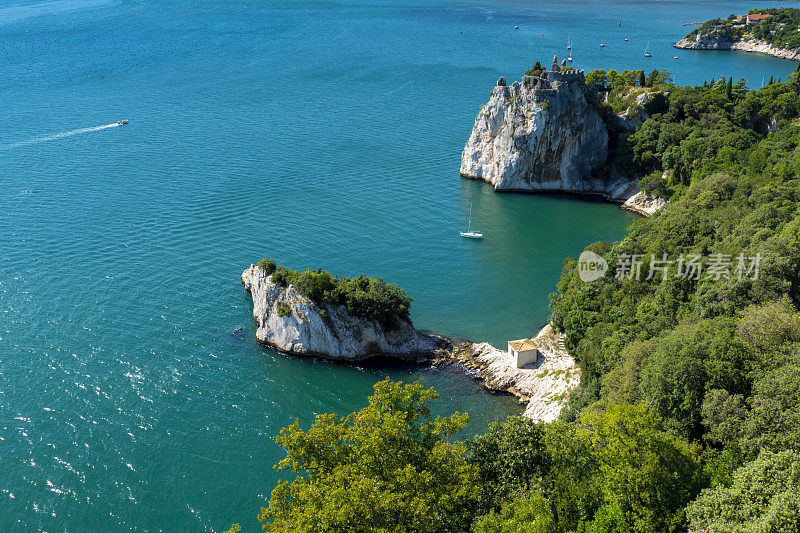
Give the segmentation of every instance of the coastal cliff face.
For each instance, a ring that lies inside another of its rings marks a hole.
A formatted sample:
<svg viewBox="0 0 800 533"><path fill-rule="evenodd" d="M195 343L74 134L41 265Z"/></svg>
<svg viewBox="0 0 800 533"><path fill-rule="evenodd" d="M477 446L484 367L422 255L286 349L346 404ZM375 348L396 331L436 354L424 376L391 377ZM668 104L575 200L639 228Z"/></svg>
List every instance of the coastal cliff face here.
<svg viewBox="0 0 800 533"><path fill-rule="evenodd" d="M301 294L291 285L285 288L274 283L264 270L252 264L242 274L241 279L245 289L251 293L253 304L253 314L257 324L256 336L258 341L287 353L317 356L330 359L355 361L378 355L387 356L413 362L421 362L433 356L443 342L439 336L421 334L409 322L399 321L396 327L390 331L377 322L358 318L349 314L344 306L319 305Z"/></svg>
<svg viewBox="0 0 800 533"><path fill-rule="evenodd" d="M754 39L749 39L736 41L724 40L716 37L699 34L692 38L685 38L673 45L675 48L695 50L727 50L760 53L769 55L783 59L800 61L800 52L793 50L773 47L770 43Z"/></svg>
<svg viewBox="0 0 800 533"><path fill-rule="evenodd" d="M604 163L608 154L608 131L594 104L595 95L587 88L583 72L560 72L546 71L539 77L525 76L522 82L515 82L509 87L501 77L491 94L490 99L477 116L469 139L463 151L460 170L461 176L488 181L498 190L541 191L559 191L598 194L610 199L623 201L639 191L636 184L616 176L604 179L592 179L588 176L593 168Z"/></svg>

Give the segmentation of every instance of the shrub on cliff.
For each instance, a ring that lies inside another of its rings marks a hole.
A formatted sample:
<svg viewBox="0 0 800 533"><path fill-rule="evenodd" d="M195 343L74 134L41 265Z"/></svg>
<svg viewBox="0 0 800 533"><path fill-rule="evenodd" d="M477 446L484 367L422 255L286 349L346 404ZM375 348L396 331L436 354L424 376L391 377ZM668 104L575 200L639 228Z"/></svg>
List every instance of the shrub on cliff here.
<svg viewBox="0 0 800 533"><path fill-rule="evenodd" d="M282 287L293 285L296 290L317 304L344 305L350 314L357 317L376 321L388 328L395 326L398 320L409 321L412 298L402 289L379 278L374 278L361 275L355 278L349 277L337 278L319 268L302 272L288 269L282 265L277 265L273 259L262 259L257 265L270 273L272 282Z"/></svg>
<svg viewBox="0 0 800 533"><path fill-rule="evenodd" d="M532 69L527 70L524 75L529 76L536 77L540 76L545 69L544 68L539 61L536 61Z"/></svg>
<svg viewBox="0 0 800 533"><path fill-rule="evenodd" d="M262 258L257 264L257 266L265 271L267 275L272 275L275 271L277 266L275 260L271 258Z"/></svg>

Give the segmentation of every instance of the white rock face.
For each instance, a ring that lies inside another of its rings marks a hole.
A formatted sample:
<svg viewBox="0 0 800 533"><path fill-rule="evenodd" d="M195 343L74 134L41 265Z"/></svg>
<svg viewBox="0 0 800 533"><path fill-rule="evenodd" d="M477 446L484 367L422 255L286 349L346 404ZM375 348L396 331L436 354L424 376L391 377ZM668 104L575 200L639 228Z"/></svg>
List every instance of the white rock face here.
<svg viewBox="0 0 800 533"><path fill-rule="evenodd" d="M487 343L472 344L465 353L453 355L458 362L478 370L475 377L482 380L485 387L490 390L509 392L518 397L525 405L523 415L536 421L549 422L556 420L568 400L570 393L580 384L580 370L563 345L563 334L556 334L548 324L534 337L543 359L535 364L521 368L516 368L507 352L496 348Z"/></svg>
<svg viewBox="0 0 800 533"><path fill-rule="evenodd" d="M663 198L649 195L642 190L624 202L621 207L624 209L635 212L644 216L650 216L654 214L666 205L668 201Z"/></svg>
<svg viewBox="0 0 800 533"><path fill-rule="evenodd" d="M500 84L495 86L488 102L477 116L471 135L463 151L460 172L465 177L484 180L492 184L496 190L541 191L560 191L599 194L610 199L624 201L638 191L637 185L616 175L603 179L590 179L588 175L593 168L604 163L608 153L608 135L607 130L592 101L596 97L587 89L582 71L566 73L546 71L541 78L527 76L521 81L508 86Z"/></svg>
<svg viewBox="0 0 800 533"><path fill-rule="evenodd" d="M747 39L736 41L721 40L715 37L698 34L692 39L684 39L674 44L674 48L698 50L728 50L748 52L761 53L784 59L791 60L800 61L800 52L793 50L773 47L770 43L754 39Z"/></svg>
<svg viewBox="0 0 800 533"><path fill-rule="evenodd" d="M410 361L422 361L432 356L437 350L441 341L440 337L419 333L409 322L401 322L395 330L387 331L379 323L358 318L349 314L344 306L318 305L301 294L291 286L284 288L274 283L264 270L252 264L241 276L245 289L251 293L253 301L253 314L258 326L256 336L258 341L284 352L302 355L312 355L333 359L357 361L371 356L384 355ZM287 303L292 314L282 317L278 315L277 306L281 303Z"/></svg>

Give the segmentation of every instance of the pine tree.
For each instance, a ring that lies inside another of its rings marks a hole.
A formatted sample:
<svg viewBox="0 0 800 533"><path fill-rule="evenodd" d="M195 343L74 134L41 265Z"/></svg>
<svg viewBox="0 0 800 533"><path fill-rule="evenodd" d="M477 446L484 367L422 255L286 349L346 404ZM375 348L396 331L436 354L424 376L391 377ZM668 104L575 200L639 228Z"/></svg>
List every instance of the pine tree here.
<svg viewBox="0 0 800 533"><path fill-rule="evenodd" d="M645 76L643 71L640 71L639 74L639 86L641 87L645 87Z"/></svg>
<svg viewBox="0 0 800 533"><path fill-rule="evenodd" d="M732 88L733 86L732 77L729 77L726 89L726 97L729 99L733 98L732 97Z"/></svg>
<svg viewBox="0 0 800 533"><path fill-rule="evenodd" d="M774 82L774 76L770 76L770 78L768 84L768 85L772 85Z"/></svg>

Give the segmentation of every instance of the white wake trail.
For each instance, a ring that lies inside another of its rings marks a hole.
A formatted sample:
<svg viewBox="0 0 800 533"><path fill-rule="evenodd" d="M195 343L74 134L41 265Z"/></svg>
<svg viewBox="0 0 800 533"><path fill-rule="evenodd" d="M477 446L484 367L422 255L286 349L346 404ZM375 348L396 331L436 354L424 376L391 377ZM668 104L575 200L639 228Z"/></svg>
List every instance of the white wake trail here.
<svg viewBox="0 0 800 533"><path fill-rule="evenodd" d="M5 149L10 149L33 144L55 140L79 134L94 132L122 125L118 123L112 123L104 125L73 130L66 132L31 139L11 144L6 146Z"/></svg>

